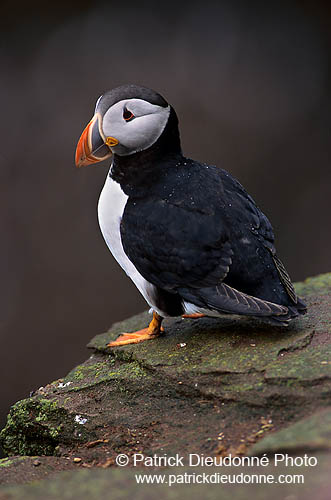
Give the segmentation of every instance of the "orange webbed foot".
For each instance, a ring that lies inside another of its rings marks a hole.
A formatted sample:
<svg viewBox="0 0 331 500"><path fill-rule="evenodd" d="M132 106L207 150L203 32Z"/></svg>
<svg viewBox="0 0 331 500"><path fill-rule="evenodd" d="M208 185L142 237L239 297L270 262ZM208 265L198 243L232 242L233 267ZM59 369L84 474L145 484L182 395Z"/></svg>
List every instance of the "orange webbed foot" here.
<svg viewBox="0 0 331 500"><path fill-rule="evenodd" d="M146 340L151 340L156 337L164 330L161 325L163 318L153 311L153 318L148 327L137 331L132 333L124 333L118 336L116 340L111 342L107 344L107 347L114 347L126 345L130 344L134 344L142 342Z"/></svg>
<svg viewBox="0 0 331 500"><path fill-rule="evenodd" d="M182 318L187 318L196 319L204 317L206 317L206 315L202 313L196 313L192 314L186 314L182 315Z"/></svg>

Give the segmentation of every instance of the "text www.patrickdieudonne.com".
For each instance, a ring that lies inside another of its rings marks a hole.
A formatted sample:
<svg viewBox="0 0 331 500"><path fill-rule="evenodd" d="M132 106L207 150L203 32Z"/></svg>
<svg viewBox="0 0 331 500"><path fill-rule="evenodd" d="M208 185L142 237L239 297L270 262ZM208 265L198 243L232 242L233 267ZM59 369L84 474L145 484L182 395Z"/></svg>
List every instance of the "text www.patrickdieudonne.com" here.
<svg viewBox="0 0 331 500"><path fill-rule="evenodd" d="M269 474L248 474L243 472L236 474L223 474L215 472L210 474L206 473L186 473L182 474L135 474L135 480L137 484L163 484L171 486L175 484L304 484L304 474L281 474L277 475Z"/></svg>

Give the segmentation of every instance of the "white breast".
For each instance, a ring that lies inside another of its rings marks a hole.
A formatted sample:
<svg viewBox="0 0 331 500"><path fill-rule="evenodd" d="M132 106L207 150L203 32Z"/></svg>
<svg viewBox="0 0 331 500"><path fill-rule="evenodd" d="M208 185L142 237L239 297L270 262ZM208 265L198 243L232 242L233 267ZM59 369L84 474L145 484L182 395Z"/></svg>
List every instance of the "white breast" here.
<svg viewBox="0 0 331 500"><path fill-rule="evenodd" d="M149 305L162 316L166 315L155 306L153 298L156 296L156 287L144 279L127 256L124 251L122 244L120 232L120 224L124 210L128 197L122 190L119 183L115 182L108 174L107 178L99 199L98 208L98 216L100 228L103 236L110 250L114 257L126 273L133 281Z"/></svg>

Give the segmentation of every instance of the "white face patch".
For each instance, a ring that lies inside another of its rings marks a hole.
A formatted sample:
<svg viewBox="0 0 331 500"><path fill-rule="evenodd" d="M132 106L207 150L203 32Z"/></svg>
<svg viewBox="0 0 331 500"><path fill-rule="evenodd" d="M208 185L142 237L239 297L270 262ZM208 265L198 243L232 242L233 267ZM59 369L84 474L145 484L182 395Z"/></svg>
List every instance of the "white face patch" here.
<svg viewBox="0 0 331 500"><path fill-rule="evenodd" d="M155 143L162 133L167 123L170 112L170 106L164 107L152 104L142 99L127 99L118 102L109 108L103 117L102 126L102 131L105 137L112 137L118 140L119 144L111 148L116 153L122 155L127 155L147 149ZM123 114L125 110L132 113L134 117L128 121L124 119Z"/></svg>

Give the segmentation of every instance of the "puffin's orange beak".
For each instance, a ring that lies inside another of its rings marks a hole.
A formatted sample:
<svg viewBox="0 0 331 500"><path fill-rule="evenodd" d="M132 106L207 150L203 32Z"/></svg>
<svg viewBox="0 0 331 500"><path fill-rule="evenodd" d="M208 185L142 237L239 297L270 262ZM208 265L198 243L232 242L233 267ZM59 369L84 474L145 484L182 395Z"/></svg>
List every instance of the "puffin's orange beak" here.
<svg viewBox="0 0 331 500"><path fill-rule="evenodd" d="M105 142L99 131L99 114L95 114L92 119L85 128L77 144L75 156L75 163L77 167L81 167L102 161L111 156L112 152L109 146L114 144L107 140L108 145Z"/></svg>

